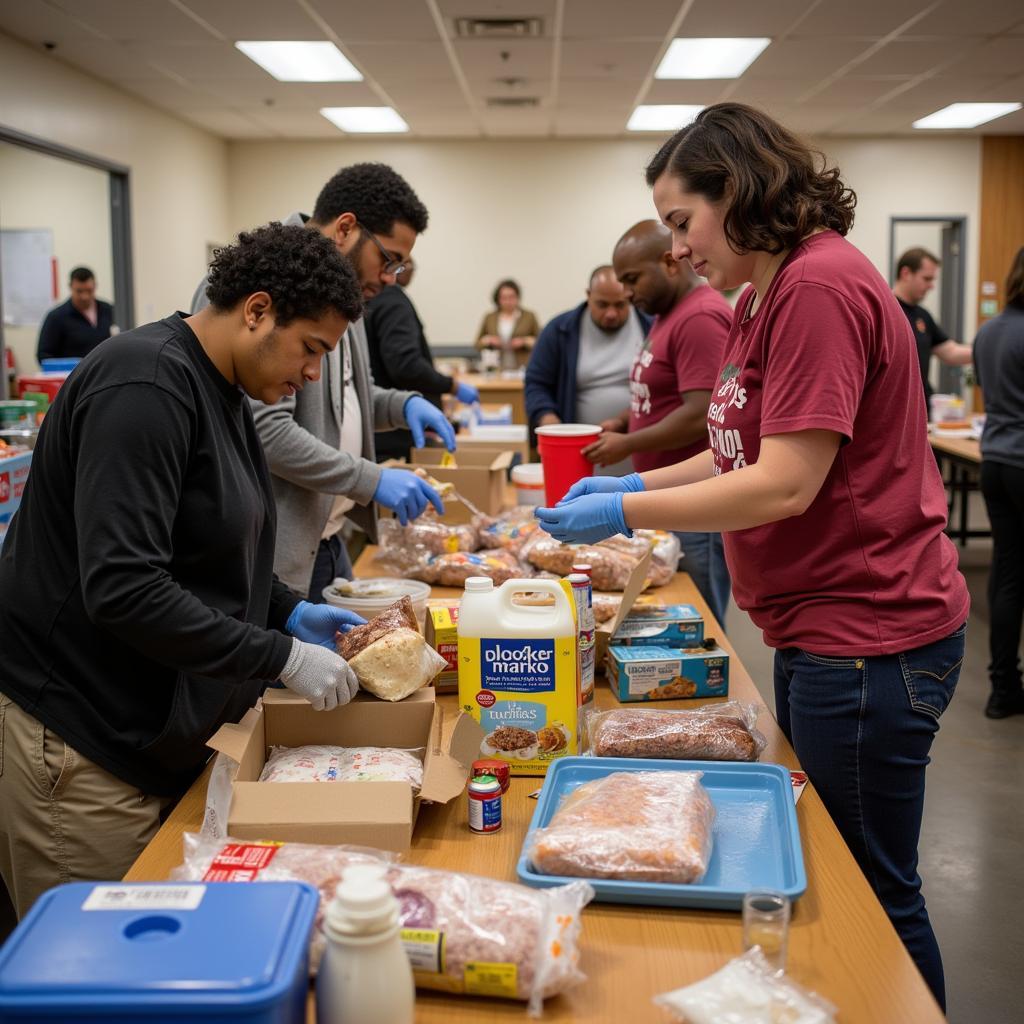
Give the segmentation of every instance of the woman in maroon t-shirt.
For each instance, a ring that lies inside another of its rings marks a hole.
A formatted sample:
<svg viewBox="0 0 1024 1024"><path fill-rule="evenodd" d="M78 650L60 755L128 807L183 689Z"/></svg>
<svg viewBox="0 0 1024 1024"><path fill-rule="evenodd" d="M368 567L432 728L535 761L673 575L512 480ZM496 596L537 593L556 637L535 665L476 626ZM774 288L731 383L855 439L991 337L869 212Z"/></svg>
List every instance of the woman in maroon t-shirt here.
<svg viewBox="0 0 1024 1024"><path fill-rule="evenodd" d="M720 290L752 282L738 304L707 417L712 449L671 467L620 478L598 477L578 482L557 508L537 510L541 525L561 541L592 541L636 527L722 532L737 602L761 628L775 655L776 714L796 753L937 999L945 1003L941 958L921 893L917 854L929 749L959 676L970 599L947 536L943 486L928 446L914 342L907 322L885 282L868 260L844 238L853 222L855 196L821 158L768 116L737 103L708 107L660 149L646 170L659 214L673 233L673 253Z"/></svg>

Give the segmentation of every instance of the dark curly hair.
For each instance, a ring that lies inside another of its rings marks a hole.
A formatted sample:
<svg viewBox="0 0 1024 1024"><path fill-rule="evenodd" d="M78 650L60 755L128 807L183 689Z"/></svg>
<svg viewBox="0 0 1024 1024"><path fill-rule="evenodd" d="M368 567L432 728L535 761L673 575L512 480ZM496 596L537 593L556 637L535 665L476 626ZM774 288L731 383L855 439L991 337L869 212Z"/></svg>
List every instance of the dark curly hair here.
<svg viewBox="0 0 1024 1024"><path fill-rule="evenodd" d="M275 322L283 327L297 319L318 319L327 309L333 309L351 322L359 318L363 311L360 283L349 261L342 256L334 244L316 230L273 223L239 235L237 243L216 249L210 268L206 293L212 306L221 311L230 310L254 292L265 291L272 297Z"/></svg>
<svg viewBox="0 0 1024 1024"><path fill-rule="evenodd" d="M838 168L828 166L823 154L808 147L790 131L763 112L739 103L720 103L705 108L691 124L679 130L657 152L646 168L646 181L651 187L666 172L679 179L687 191L697 193L714 203L725 199L728 205L724 220L724 231L731 247L738 253L753 251L776 253L792 247L816 228L831 228L845 236L853 225L856 195L842 182Z"/></svg>
<svg viewBox="0 0 1024 1024"><path fill-rule="evenodd" d="M521 291L520 287L516 281L512 279L506 279L499 282L492 294L492 302L497 308L499 300L499 294L503 288L510 288L516 293L517 298L521 298Z"/></svg>
<svg viewBox="0 0 1024 1024"><path fill-rule="evenodd" d="M375 233L390 234L396 221L408 225L418 234L426 230L428 219L427 209L403 177L385 163L364 162L352 165L341 170L326 183L317 199L311 219L319 225L329 224L345 212L352 212L366 228Z"/></svg>

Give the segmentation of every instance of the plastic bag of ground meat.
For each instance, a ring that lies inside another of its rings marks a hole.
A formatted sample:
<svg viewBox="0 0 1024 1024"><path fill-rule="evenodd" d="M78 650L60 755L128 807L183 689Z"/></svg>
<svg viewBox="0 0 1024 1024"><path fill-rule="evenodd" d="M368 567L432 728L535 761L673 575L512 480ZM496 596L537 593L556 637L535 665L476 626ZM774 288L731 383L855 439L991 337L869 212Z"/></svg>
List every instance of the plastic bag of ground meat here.
<svg viewBox="0 0 1024 1024"><path fill-rule="evenodd" d="M585 980L577 962L582 909L593 897L593 888L582 880L542 891L489 878L391 862L388 866L388 881L399 904L402 935L418 987L451 992L527 1000L531 1014L538 1016L544 999L564 992ZM335 847L290 843L248 843L231 840L210 842L190 833L184 836L185 862L171 873L174 880L264 881L303 880L319 888L322 912L333 897L343 870L351 864L392 860L392 856L354 847ZM311 941L311 971L315 973L323 952L322 915L318 915ZM233 866L243 861L244 870Z"/></svg>
<svg viewBox="0 0 1024 1024"><path fill-rule="evenodd" d="M349 782L390 781L407 782L417 790L421 788L423 768L422 761L423 749L414 750L374 747L345 747L325 745L307 745L293 748L273 746L260 777L259 782Z"/></svg>
<svg viewBox="0 0 1024 1024"><path fill-rule="evenodd" d="M588 716L586 724L590 753L599 757L637 757L691 760L755 761L766 745L765 737L755 728L758 712L756 704L728 701L724 703L685 710L669 710L638 708L617 708L607 711L594 711Z"/></svg>

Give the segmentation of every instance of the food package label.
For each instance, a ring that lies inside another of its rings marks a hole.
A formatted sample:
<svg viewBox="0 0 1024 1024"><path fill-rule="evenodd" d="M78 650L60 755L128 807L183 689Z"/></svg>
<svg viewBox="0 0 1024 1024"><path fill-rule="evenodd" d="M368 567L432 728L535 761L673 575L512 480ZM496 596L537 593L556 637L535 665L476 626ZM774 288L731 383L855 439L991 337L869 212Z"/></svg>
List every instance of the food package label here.
<svg viewBox="0 0 1024 1024"><path fill-rule="evenodd" d="M667 699L718 697L728 695L728 680L729 658L727 652L719 648L691 651L661 647L634 647L612 646L608 652L606 671L610 686L620 701L628 702Z"/></svg>
<svg viewBox="0 0 1024 1024"><path fill-rule="evenodd" d="M678 648L699 644L704 640L704 623L698 611L691 605L672 605L661 609L650 609L646 613L637 610L631 611L620 625L612 641L615 646L654 646Z"/></svg>
<svg viewBox="0 0 1024 1024"><path fill-rule="evenodd" d="M400 932L401 942L412 967L417 987L448 992L512 998L517 998L517 967L514 963L498 962L466 961L461 978L447 973L445 933L434 929L402 928Z"/></svg>

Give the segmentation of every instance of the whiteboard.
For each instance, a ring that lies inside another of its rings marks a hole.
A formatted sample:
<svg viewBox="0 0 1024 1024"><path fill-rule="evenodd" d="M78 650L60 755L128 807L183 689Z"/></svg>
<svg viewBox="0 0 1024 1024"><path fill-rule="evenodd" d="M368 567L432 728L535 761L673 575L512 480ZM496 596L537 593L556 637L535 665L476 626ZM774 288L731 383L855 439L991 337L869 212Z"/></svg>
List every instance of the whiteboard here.
<svg viewBox="0 0 1024 1024"><path fill-rule="evenodd" d="M52 288L53 276L53 233L50 229L0 230L0 276L2 283L3 323L13 326L34 326L40 323L54 303Z"/></svg>

